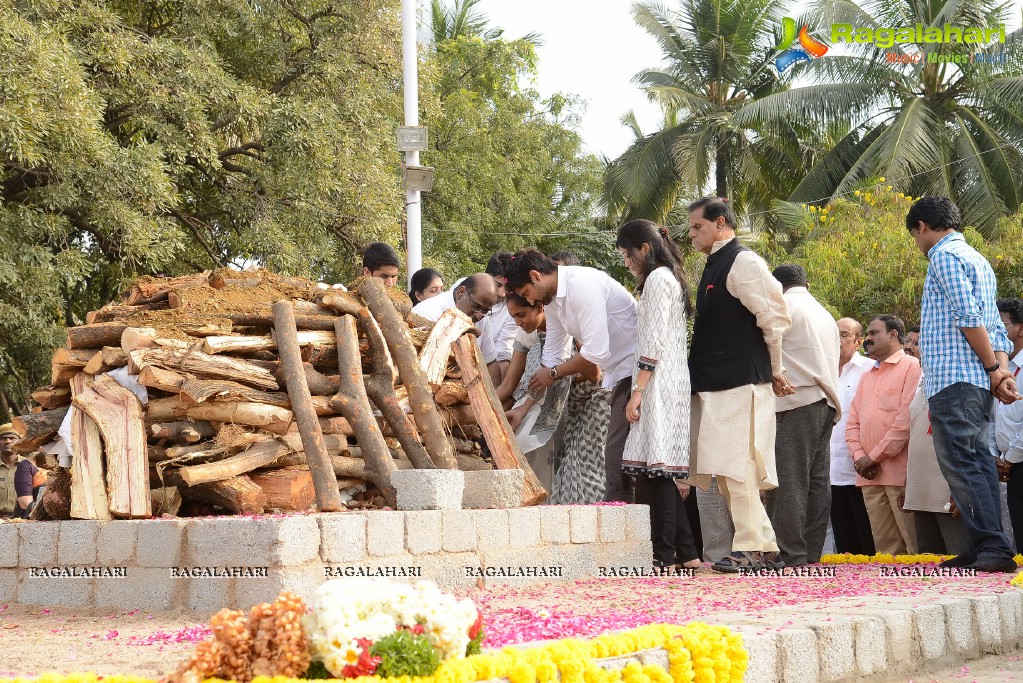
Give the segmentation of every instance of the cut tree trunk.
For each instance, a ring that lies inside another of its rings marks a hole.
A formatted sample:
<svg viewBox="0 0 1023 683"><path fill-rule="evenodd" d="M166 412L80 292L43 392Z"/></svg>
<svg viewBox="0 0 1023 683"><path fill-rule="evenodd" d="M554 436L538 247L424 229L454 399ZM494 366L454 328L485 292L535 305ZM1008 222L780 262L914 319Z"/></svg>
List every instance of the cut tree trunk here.
<svg viewBox="0 0 1023 683"><path fill-rule="evenodd" d="M206 284L210 273L206 271L201 273L171 278L145 278L135 283L129 291L125 301L129 305L150 304L167 300L169 292L175 289Z"/></svg>
<svg viewBox="0 0 1023 683"><path fill-rule="evenodd" d="M285 382L303 444L303 448L314 482L317 508L322 511L336 511L344 509L327 454L317 416L311 405L311 398L302 364L297 333L294 320L294 308L291 300L281 300L273 304L274 331L282 368L286 378Z"/></svg>
<svg viewBox="0 0 1023 683"><path fill-rule="evenodd" d="M465 335L452 344L457 362L461 368L473 411L476 415L496 465L498 469L522 469L524 473L522 500L524 506L540 504L547 497L547 493L525 458L507 419L475 340L469 335Z"/></svg>
<svg viewBox="0 0 1023 683"><path fill-rule="evenodd" d="M428 382L433 385L440 385L444 379L448 365L448 361L451 356L451 344L469 330L475 329L471 319L455 307L444 312L433 327L429 337L420 354L420 364L424 371Z"/></svg>
<svg viewBox="0 0 1023 683"><path fill-rule="evenodd" d="M51 386L68 386L72 378L85 367L98 351L98 349L67 349L59 348L53 354L51 364Z"/></svg>
<svg viewBox="0 0 1023 683"><path fill-rule="evenodd" d="M70 407L65 407L14 417L12 424L14 429L22 439L13 447L20 452L33 452L54 438Z"/></svg>
<svg viewBox="0 0 1023 683"><path fill-rule="evenodd" d="M437 405L446 407L456 405L463 405L469 403L468 391L464 383L460 380L444 380L437 389L434 395L434 399Z"/></svg>
<svg viewBox="0 0 1023 683"><path fill-rule="evenodd" d="M206 338L203 347L203 351L210 354L219 353L242 353L263 350L275 350L278 346L272 335L269 336L211 336ZM298 345L303 346L316 345L333 346L335 336L330 332L309 330L297 331Z"/></svg>
<svg viewBox="0 0 1023 683"><path fill-rule="evenodd" d="M210 276L208 281L209 285L215 289L222 289L228 286L244 288L253 288L258 286L264 282L262 278L258 277L240 278L226 277L221 274L215 273ZM313 285L310 281L303 278L293 277L277 276L274 280L275 284L279 283L287 285L300 290L309 290Z"/></svg>
<svg viewBox="0 0 1023 683"><path fill-rule="evenodd" d="M91 375L98 375L103 373L110 369L103 364L103 355L102 351L97 351L89 361L83 368L82 371Z"/></svg>
<svg viewBox="0 0 1023 683"><path fill-rule="evenodd" d="M107 346L119 346L122 334L129 325L119 322L108 322L67 328L67 349L97 349Z"/></svg>
<svg viewBox="0 0 1023 683"><path fill-rule="evenodd" d="M155 328L139 327L127 327L123 333L121 339L121 347L125 354L130 355L133 351L150 348L163 348L187 350L201 343L197 340L191 343L182 340L164 337Z"/></svg>
<svg viewBox="0 0 1023 683"><path fill-rule="evenodd" d="M290 409L290 402L287 394L282 392L269 392L257 390L238 383L225 380L209 379L186 379L181 386L179 394L196 403L201 403L208 400L221 401L226 400L249 401Z"/></svg>
<svg viewBox="0 0 1023 683"><path fill-rule="evenodd" d="M99 310L91 311L86 315L86 323L91 324L103 322L109 322L125 320L136 315L158 310L164 310L169 309L166 301L148 304L132 305L121 305L117 304L105 306Z"/></svg>
<svg viewBox="0 0 1023 683"><path fill-rule="evenodd" d="M291 410L260 403L232 401L222 401L194 404L182 402L179 397L173 396L168 398L151 399L147 406L147 416L151 421L166 422L184 419L234 423L253 426L275 434L283 434L287 432L293 419Z"/></svg>
<svg viewBox="0 0 1023 683"><path fill-rule="evenodd" d="M262 389L278 389L279 385L270 372L256 365L242 360L226 357L209 355L198 351L183 351L172 349L144 349L132 352L130 356L133 365L140 370L146 366L153 365L167 369L189 372L199 376L220 378L235 381Z"/></svg>
<svg viewBox="0 0 1023 683"><path fill-rule="evenodd" d="M186 498L202 501L221 507L235 514L260 514L266 506L266 497L261 488L256 485L247 475L241 475L230 479L180 488L181 495Z"/></svg>
<svg viewBox="0 0 1023 683"><path fill-rule="evenodd" d="M31 395L32 399L40 406L45 409L52 409L70 405L72 397L72 391L70 386L58 386L50 385L35 390Z"/></svg>
<svg viewBox="0 0 1023 683"><path fill-rule="evenodd" d="M338 314L345 315L343 314L357 315L358 311L363 308L363 305L354 293L341 290L331 289L319 290L312 297L317 303L334 311Z"/></svg>
<svg viewBox="0 0 1023 683"><path fill-rule="evenodd" d="M346 418L355 432L357 441L362 448L376 483L390 506L396 506L396 493L390 482L391 474L395 469L394 463L374 416L364 384L355 317L346 314L335 322L340 377L345 378L340 384L339 392L332 401L332 406Z"/></svg>
<svg viewBox="0 0 1023 683"><path fill-rule="evenodd" d="M73 405L93 419L103 437L106 460L107 482L110 512L116 517L145 518L151 516L151 501L149 493L149 479L148 456L142 406L137 397L108 376L101 376L89 387L74 398Z"/></svg>
<svg viewBox="0 0 1023 683"><path fill-rule="evenodd" d="M249 478L262 489L267 498L266 509L279 509L283 511L306 511L315 501L315 492L311 473L307 467L287 467L249 474Z"/></svg>
<svg viewBox="0 0 1023 683"><path fill-rule="evenodd" d="M457 469L457 463L424 373L419 363L415 348L410 337L408 328L388 297L379 278L367 278L359 285L359 291L377 322L392 354L402 383L409 392L409 402L425 447L435 465L443 469Z"/></svg>
<svg viewBox="0 0 1023 683"><path fill-rule="evenodd" d="M75 408L72 415L71 434L72 469L70 517L77 519L109 520L113 518L110 511L104 476L103 442L98 428L94 420L82 410ZM85 373L80 373L71 381L71 390L76 397L86 390L93 382L93 378Z"/></svg>
<svg viewBox="0 0 1023 683"><path fill-rule="evenodd" d="M176 516L181 508L182 500L179 489L173 486L168 486L150 489L153 513L154 517L165 515L172 516Z"/></svg>
<svg viewBox="0 0 1023 683"><path fill-rule="evenodd" d="M102 349L102 360L104 365L110 367L122 367L128 365L128 357L119 346L104 346Z"/></svg>
<svg viewBox="0 0 1023 683"><path fill-rule="evenodd" d="M270 440L255 444L244 451L225 459L209 463L181 467L177 472L183 483L189 486L224 480L264 467L292 451L287 445L277 440Z"/></svg>
<svg viewBox="0 0 1023 683"><path fill-rule="evenodd" d="M303 315L296 315L296 325L298 330L314 330L332 332L335 316ZM273 326L272 316L266 315L244 314L229 314L229 317L236 326L264 327L269 328Z"/></svg>
<svg viewBox="0 0 1023 683"><path fill-rule="evenodd" d="M215 435L216 431L209 422L185 420L152 424L149 429L152 436L161 439L167 439L181 445L193 444Z"/></svg>
<svg viewBox="0 0 1023 683"><path fill-rule="evenodd" d="M162 391L173 393L179 393L184 382L191 377L155 366L145 366L138 373L138 382L144 386Z"/></svg>

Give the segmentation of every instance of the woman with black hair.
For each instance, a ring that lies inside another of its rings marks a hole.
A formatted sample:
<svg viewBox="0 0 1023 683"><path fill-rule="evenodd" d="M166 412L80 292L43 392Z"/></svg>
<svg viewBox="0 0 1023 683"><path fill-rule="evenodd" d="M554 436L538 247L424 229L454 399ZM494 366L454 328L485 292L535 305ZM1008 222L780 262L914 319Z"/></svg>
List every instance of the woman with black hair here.
<svg viewBox="0 0 1023 683"><path fill-rule="evenodd" d="M687 319L693 311L678 249L666 229L646 220L634 220L623 225L618 232L617 245L627 267L637 279L637 290L640 294L638 316L638 336L631 397L626 408L626 418L631 424L622 461L622 470L637 477L637 502L650 504L652 541L655 568L697 567L701 564L683 502L689 493L690 405L690 381L687 360Z"/></svg>
<svg viewBox="0 0 1023 683"><path fill-rule="evenodd" d="M409 298L411 299L413 306L437 295L444 291L444 284L442 276L438 271L430 268L424 268L419 270L411 277L410 282Z"/></svg>

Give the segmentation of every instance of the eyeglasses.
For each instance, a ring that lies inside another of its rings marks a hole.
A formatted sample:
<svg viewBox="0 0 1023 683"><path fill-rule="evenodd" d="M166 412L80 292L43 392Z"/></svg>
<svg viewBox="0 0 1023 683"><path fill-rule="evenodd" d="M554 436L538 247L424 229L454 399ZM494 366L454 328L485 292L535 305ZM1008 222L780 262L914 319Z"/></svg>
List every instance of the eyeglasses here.
<svg viewBox="0 0 1023 683"><path fill-rule="evenodd" d="M919 347L919 340L906 339L905 344L906 345L908 346Z"/></svg>
<svg viewBox="0 0 1023 683"><path fill-rule="evenodd" d="M469 299L472 311L479 314L484 317L489 316L491 312L491 307L485 307L480 304L474 300L471 294L467 294Z"/></svg>

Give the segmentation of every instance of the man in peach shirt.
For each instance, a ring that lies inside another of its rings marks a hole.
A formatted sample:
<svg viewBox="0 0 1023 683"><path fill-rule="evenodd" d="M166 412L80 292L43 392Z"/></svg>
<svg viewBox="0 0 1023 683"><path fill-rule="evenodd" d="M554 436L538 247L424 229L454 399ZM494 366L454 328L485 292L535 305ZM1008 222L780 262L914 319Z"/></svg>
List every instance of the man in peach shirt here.
<svg viewBox="0 0 1023 683"><path fill-rule="evenodd" d="M910 530L909 513L899 511L898 500L905 488L910 430L910 407L922 373L919 361L904 352L905 327L900 318L882 314L871 321L867 331L867 349L876 362L874 367L862 377L851 406L846 432L846 439L857 474L857 486L861 487L877 552L895 554L915 552L915 540Z"/></svg>

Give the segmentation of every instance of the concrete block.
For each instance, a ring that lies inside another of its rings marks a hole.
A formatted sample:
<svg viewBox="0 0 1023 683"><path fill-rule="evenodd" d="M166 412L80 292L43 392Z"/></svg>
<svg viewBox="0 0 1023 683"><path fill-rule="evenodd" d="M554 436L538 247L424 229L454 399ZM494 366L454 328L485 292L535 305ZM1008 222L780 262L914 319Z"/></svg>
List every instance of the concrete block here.
<svg viewBox="0 0 1023 683"><path fill-rule="evenodd" d="M321 584L329 579L325 575L324 566L318 562L305 565L293 565L270 569L267 578L256 579L240 578L235 579L234 591L234 601L237 609L246 609L251 606L265 602L271 602L284 590L292 592L308 602Z"/></svg>
<svg viewBox="0 0 1023 683"><path fill-rule="evenodd" d="M127 567L127 577L96 578L95 583L95 604L97 608L120 608L124 609L157 610L173 609L180 606L188 579L178 578L171 578L171 570L167 568Z"/></svg>
<svg viewBox="0 0 1023 683"><path fill-rule="evenodd" d="M362 562L366 557L366 517L356 513L338 513L317 517L321 533L320 554L323 561L330 563L337 562L341 563Z"/></svg>
<svg viewBox="0 0 1023 683"><path fill-rule="evenodd" d="M242 580L229 577L198 577L179 580L186 581L187 598L186 607L191 610L212 613L237 604L235 599L234 590L236 582Z"/></svg>
<svg viewBox="0 0 1023 683"><path fill-rule="evenodd" d="M618 543L626 541L626 512L624 506L606 506L598 506L599 515L599 535L598 540L602 543Z"/></svg>
<svg viewBox="0 0 1023 683"><path fill-rule="evenodd" d="M27 571L22 571L18 587L17 601L25 604L71 606L78 607L92 604L95 579L90 577L59 577L53 578L31 577Z"/></svg>
<svg viewBox="0 0 1023 683"><path fill-rule="evenodd" d="M749 626L734 626L733 630L737 631L742 637L744 646L749 656L745 680L761 683L780 683L779 636L776 632L762 633Z"/></svg>
<svg viewBox="0 0 1023 683"><path fill-rule="evenodd" d="M852 616L881 619L884 624L887 644L886 655L889 673L893 671L914 671L921 656L919 642L914 638L916 620L914 611L915 607L900 606L898 598L886 598L883 606L873 607L864 606L862 600L840 600L832 602L830 611Z"/></svg>
<svg viewBox="0 0 1023 683"><path fill-rule="evenodd" d="M1014 591L1007 591L998 595L999 611L1002 630L1002 641L1007 646L1015 646L1023 637L1023 591L1018 590Z"/></svg>
<svg viewBox="0 0 1023 683"><path fill-rule="evenodd" d="M521 506L524 472L520 469L512 470L492 470L470 471L464 472L464 488L462 500L462 507L467 509L472 508L481 509L492 508L507 509Z"/></svg>
<svg viewBox="0 0 1023 683"><path fill-rule="evenodd" d="M15 567L19 566L19 534L18 527L22 525L11 523L0 524L0 548L5 549L0 555L0 568Z"/></svg>
<svg viewBox="0 0 1023 683"><path fill-rule="evenodd" d="M268 518L228 517L218 517L210 519L197 520L187 525L184 562L188 565L202 567L229 567L266 566L276 537L276 520Z"/></svg>
<svg viewBox="0 0 1023 683"><path fill-rule="evenodd" d="M540 506L540 522L541 540L548 543L556 543L567 544L571 542L570 506Z"/></svg>
<svg viewBox="0 0 1023 683"><path fill-rule="evenodd" d="M920 645L921 656L925 661L941 658L947 653L946 629L935 626L945 622L945 611L943 605L927 605L921 606L914 610L915 614L916 637Z"/></svg>
<svg viewBox="0 0 1023 683"><path fill-rule="evenodd" d="M780 674L779 679L785 683L816 683L820 680L819 675L820 659L818 653L816 633L809 628L786 628L777 632L779 648Z"/></svg>
<svg viewBox="0 0 1023 683"><path fill-rule="evenodd" d="M396 490L397 506L399 510L457 510L461 508L465 481L463 472L459 470L426 469L411 469L392 472L391 481Z"/></svg>
<svg viewBox="0 0 1023 683"><path fill-rule="evenodd" d="M599 564L594 546L585 544L543 548L541 552L537 554L541 561L537 564L559 566L563 566L563 577L569 579L579 579L597 577Z"/></svg>
<svg viewBox="0 0 1023 683"><path fill-rule="evenodd" d="M594 543L597 541L598 531L597 519L598 515L598 508L595 506L573 506L569 508L570 514L570 535L572 543Z"/></svg>
<svg viewBox="0 0 1023 683"><path fill-rule="evenodd" d="M67 520L60 522L58 537L58 564L62 566L83 565L91 565L95 563L97 558L97 539L99 523L92 520Z"/></svg>
<svg viewBox="0 0 1023 683"><path fill-rule="evenodd" d="M319 525L316 518L310 515L273 518L276 528L276 533L271 553L270 566L284 566L301 565L311 562L319 562L319 549L321 538Z"/></svg>
<svg viewBox="0 0 1023 683"><path fill-rule="evenodd" d="M977 648L977 635L974 630L973 617L973 606L970 600L966 598L938 600L937 603L943 606L945 611L944 619L946 627L946 641L949 652L964 653L974 652Z"/></svg>
<svg viewBox="0 0 1023 683"><path fill-rule="evenodd" d="M816 618L808 617L807 624L816 634L819 663L819 680L824 681L837 682L855 676L856 666L854 629L857 619L834 616L821 617L819 610Z"/></svg>
<svg viewBox="0 0 1023 683"><path fill-rule="evenodd" d="M96 546L97 550L97 563L102 566L126 566L133 563L136 551L139 522L132 520L117 520L100 524L97 534Z"/></svg>
<svg viewBox="0 0 1023 683"><path fill-rule="evenodd" d="M645 505L625 505L626 525L626 540L648 541L651 539L649 506Z"/></svg>
<svg viewBox="0 0 1023 683"><path fill-rule="evenodd" d="M467 552L445 552L431 555L422 555L414 558L415 565L422 568L422 578L433 582L441 589L447 591L454 591L475 588L481 579L478 575L481 565L480 558L477 553Z"/></svg>
<svg viewBox="0 0 1023 683"><path fill-rule="evenodd" d="M971 599L973 606L973 618L977 628L978 643L982 652L990 652L1002 644L1002 638L1001 619L999 613L999 603L997 595L987 595L985 596L977 596Z"/></svg>
<svg viewBox="0 0 1023 683"><path fill-rule="evenodd" d="M442 546L442 511L427 511L410 511L404 513L405 525L405 542L407 550L415 555L439 552Z"/></svg>
<svg viewBox="0 0 1023 683"><path fill-rule="evenodd" d="M475 512L478 535L478 548L482 551L504 551L508 549L510 536L508 511L501 509L486 509Z"/></svg>
<svg viewBox="0 0 1023 683"><path fill-rule="evenodd" d="M599 567L617 568L618 574L622 573L622 568L650 568L653 556L651 541L629 541L618 543L599 543L594 546Z"/></svg>
<svg viewBox="0 0 1023 683"><path fill-rule="evenodd" d="M479 553L483 570L487 575L482 577L485 586L502 585L511 585L522 586L541 582L560 581L565 575L565 567L555 548L542 547L537 549L522 550L484 551Z"/></svg>
<svg viewBox="0 0 1023 683"><path fill-rule="evenodd" d="M384 556L402 554L405 550L405 513L396 511L369 511L362 513L367 518L367 539L368 555L373 556Z"/></svg>
<svg viewBox="0 0 1023 683"><path fill-rule="evenodd" d="M477 533L473 510L442 510L442 549L446 552L462 552L476 550L478 542Z"/></svg>
<svg viewBox="0 0 1023 683"><path fill-rule="evenodd" d="M887 627L883 619L874 617L868 617L854 621L854 639L855 663L858 676L868 676L886 671L888 667L888 638Z"/></svg>
<svg viewBox="0 0 1023 683"><path fill-rule="evenodd" d="M186 522L173 519L155 519L139 521L137 529L136 558L135 563L142 567L180 567L184 559L183 551Z"/></svg>
<svg viewBox="0 0 1023 683"><path fill-rule="evenodd" d="M531 548L539 545L541 538L541 511L544 507L527 507L508 510L509 530L509 547L514 548Z"/></svg>
<svg viewBox="0 0 1023 683"><path fill-rule="evenodd" d="M27 568L49 566L56 564L60 522L34 522L18 524L19 542L19 566Z"/></svg>
<svg viewBox="0 0 1023 683"><path fill-rule="evenodd" d="M4 568L0 570L0 603L14 601L17 592L18 584L18 570Z"/></svg>

